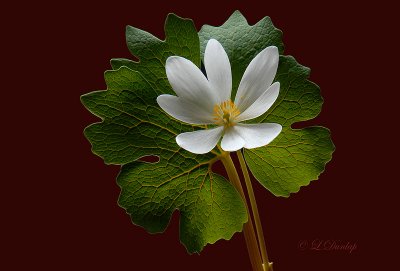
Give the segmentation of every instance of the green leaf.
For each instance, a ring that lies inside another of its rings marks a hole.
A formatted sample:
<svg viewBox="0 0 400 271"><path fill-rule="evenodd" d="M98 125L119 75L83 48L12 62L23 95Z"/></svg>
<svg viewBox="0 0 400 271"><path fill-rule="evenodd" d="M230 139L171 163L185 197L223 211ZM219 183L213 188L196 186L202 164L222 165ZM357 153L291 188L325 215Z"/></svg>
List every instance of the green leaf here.
<svg viewBox="0 0 400 271"><path fill-rule="evenodd" d="M171 88L165 73L165 66L166 60L169 56L176 55L181 56L192 61L195 65L200 66L199 41L198 35L192 20L185 20L173 14L169 14L165 24L166 41L163 41L149 33L131 26L127 26L126 31L126 40L128 48L133 55L140 59L140 62L135 62L131 60L123 59L112 59L111 62L113 69L118 69L123 65L141 73L153 87L162 93L175 94Z"/></svg>
<svg viewBox="0 0 400 271"><path fill-rule="evenodd" d="M299 191L300 186L308 185L311 180L316 180L320 174L324 169L326 162L331 159L333 148L329 130L323 127L310 127L300 130L284 129L279 137L266 147L245 150L245 158L248 165L252 172L260 182L264 186L277 196L289 196L291 193Z"/></svg>
<svg viewBox="0 0 400 271"><path fill-rule="evenodd" d="M85 129L85 135L91 143L93 152L104 159L105 163L123 165L117 181L121 189L119 204L130 214L132 222L152 233L164 231L174 210L180 210L180 239L190 253L200 252L206 244L215 242L220 239L230 239L234 233L240 231L247 220L247 213L243 202L239 194L227 180L221 176L212 173L211 166L216 160L214 154L196 155L179 148L174 139L180 133L194 130L193 126L182 123L172 118L161 109L156 102L157 96L164 93L173 93L165 74L165 61L171 55L181 55L200 65L199 39L192 21L169 15L166 22L166 41L161 41L148 33L132 27L127 28L127 44L132 53L139 58L140 62L123 59L116 59L111 62L115 70L104 73L108 90L92 92L82 96L81 100L87 109L102 119L99 123L92 124ZM159 157L159 162L149 163L138 161L140 157L155 155Z"/></svg>
<svg viewBox="0 0 400 271"><path fill-rule="evenodd" d="M319 114L323 101L318 86L308 80L310 70L298 64L292 56L281 56L277 74L275 80L281 83L279 98L268 112L262 116L249 122L257 123L262 122L274 122L283 125L283 131L272 143L264 147L244 151L246 161L252 173L260 183L275 195L287 197L292 193L299 191L300 187L309 184L311 180L316 180L325 167L326 163L331 160L334 146L331 140L329 130L322 127L313 127L302 129L291 129L293 123L312 119ZM221 26L217 27L204 25L199 34L202 53L209 39L214 38L221 42L229 57L232 68L233 84L232 99L236 93L241 78L250 61L263 49L272 45L277 46L282 54L283 46L281 40L281 32L272 25L270 18L266 17L253 26L249 25L241 13L237 11Z"/></svg>
<svg viewBox="0 0 400 271"><path fill-rule="evenodd" d="M246 211L238 193L232 185L223 177L213 173L207 161L202 163L197 158L185 158L179 152L168 159L164 159L157 163L134 162L123 166L117 182L123 189L118 203L131 215L133 223L142 226L152 233L164 231L175 209L180 209L180 239L190 253L200 252L207 243L214 243L221 238L230 239L234 233L242 230L243 223L247 221Z"/></svg>

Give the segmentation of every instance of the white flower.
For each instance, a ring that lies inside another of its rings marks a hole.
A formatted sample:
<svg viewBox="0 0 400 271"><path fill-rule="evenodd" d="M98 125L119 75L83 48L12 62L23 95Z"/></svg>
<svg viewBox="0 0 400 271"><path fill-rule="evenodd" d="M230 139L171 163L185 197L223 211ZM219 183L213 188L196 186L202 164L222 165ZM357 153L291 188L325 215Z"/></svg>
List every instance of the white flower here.
<svg viewBox="0 0 400 271"><path fill-rule="evenodd" d="M207 44L204 56L204 63L208 79L203 74L199 68L189 60L178 56L169 57L166 62L166 73L169 81L177 96L169 95L161 95L156 98L160 107L174 118L190 124L205 125L218 125L214 128L183 133L176 136L176 141L179 146L192 153L201 154L211 151L223 136L221 146L224 151L235 151L244 147L249 149L263 146L268 144L279 135L282 129L281 125L273 123L245 124L241 122L255 118L265 113L276 100L279 94L280 83L276 82L271 85L276 73L279 61L279 55L277 47L271 46L264 49L253 59L247 68L239 85L235 100L231 101L232 80L230 63L227 55L221 44L216 39L210 39Z"/></svg>

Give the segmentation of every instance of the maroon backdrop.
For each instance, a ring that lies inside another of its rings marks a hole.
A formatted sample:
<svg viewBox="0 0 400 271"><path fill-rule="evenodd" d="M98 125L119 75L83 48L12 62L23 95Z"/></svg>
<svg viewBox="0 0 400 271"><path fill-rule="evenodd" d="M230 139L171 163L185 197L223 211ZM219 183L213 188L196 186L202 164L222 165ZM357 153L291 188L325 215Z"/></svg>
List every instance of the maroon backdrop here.
<svg viewBox="0 0 400 271"><path fill-rule="evenodd" d="M3 173L9 176L2 178L2 251L0 265L8 266L7 270L251 270L242 234L238 233L229 241L220 241L205 248L201 255L188 255L178 239L179 216L176 212L165 234L151 235L131 223L129 217L117 204L119 189L115 181L119 166L105 166L101 159L91 153L89 144L82 134L84 127L98 120L80 105L79 96L89 91L105 89L103 72L110 68L109 59L116 57L131 57L125 44L125 25L133 25L164 39L163 26L168 12L193 19L198 29L204 24L220 25L238 8L252 25L265 16L270 16L274 24L284 32L285 54L293 55L301 64L312 68L311 80L317 83L325 100L321 114L306 125L322 125L330 128L336 148L333 158L320 178L287 199L275 197L256 182L254 187L264 228L269 255L277 271L304 270L375 270L386 262L377 253L389 256L392 250L385 244L390 237L384 237L393 225L384 219L394 201L386 199L392 187L388 172L392 162L379 150L392 148L388 136L389 120L379 116L391 101L394 90L389 83L398 79L389 75L391 35L397 35L385 27L385 22L396 19L391 14L394 10L381 1L378 5L354 4L339 0L331 3L320 1L313 3L278 1L233 1L189 2L165 1L161 3L146 1L139 5L136 1L97 3L50 3L16 4L4 7L3 28L3 68L7 70L3 79L8 85L2 89L3 149L11 149L3 154ZM354 251L315 251L303 245L317 239L349 242L357 246Z"/></svg>

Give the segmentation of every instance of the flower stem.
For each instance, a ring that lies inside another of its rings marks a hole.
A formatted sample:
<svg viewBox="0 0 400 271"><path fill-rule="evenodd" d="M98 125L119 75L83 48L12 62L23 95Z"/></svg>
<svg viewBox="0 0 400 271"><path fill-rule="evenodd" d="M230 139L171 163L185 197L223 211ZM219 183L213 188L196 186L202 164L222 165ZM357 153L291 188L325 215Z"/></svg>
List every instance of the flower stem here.
<svg viewBox="0 0 400 271"><path fill-rule="evenodd" d="M244 224L243 231L249 256L253 271L264 271L263 266L259 248L257 242L256 234L255 233L252 219L246 202L246 198L236 169L234 164L228 152L223 152L221 156L221 160L225 168L228 175L229 179L234 186L240 194L243 199L245 205L247 210L248 216L248 222Z"/></svg>
<svg viewBox="0 0 400 271"><path fill-rule="evenodd" d="M272 263L269 262L266 248L264 236L261 222L256 201L249 174L247 168L244 158L240 149L237 153L239 160L242 172L244 176L246 186L252 211L256 228L257 235L264 268L265 271L272 271Z"/></svg>

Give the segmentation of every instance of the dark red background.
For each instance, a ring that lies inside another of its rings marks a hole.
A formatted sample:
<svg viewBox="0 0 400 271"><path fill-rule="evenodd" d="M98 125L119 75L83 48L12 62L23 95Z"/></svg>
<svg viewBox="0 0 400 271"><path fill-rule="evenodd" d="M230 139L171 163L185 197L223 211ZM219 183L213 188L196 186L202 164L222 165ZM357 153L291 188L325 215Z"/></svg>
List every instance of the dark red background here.
<svg viewBox="0 0 400 271"><path fill-rule="evenodd" d="M397 179L389 177L392 165L399 158L389 159L389 153L395 153L394 128L397 124L388 117L395 116L397 108L389 104L395 100L398 76L390 75L395 68L394 38L399 32L389 28L398 18L393 15L395 10L384 1L371 5L342 1L309 3L280 1L218 1L184 2L172 1L135 3L110 1L105 4L80 1L76 3L20 3L4 7L2 18L3 85L2 89L3 151L1 199L2 203L1 238L2 251L0 265L8 270L251 270L242 234L236 234L231 241L220 241L205 248L201 255L188 255L178 239L178 213L174 215L170 225L164 234L151 235L131 223L129 217L117 204L119 189L115 182L119 167L104 165L103 161L91 153L89 144L82 134L84 127L97 120L80 104L79 95L104 88L103 72L110 68L109 59L116 57L131 57L125 44L125 25L131 25L146 30L163 39L164 19L169 12L193 19L198 29L204 24L220 25L238 8L252 25L265 16L271 16L273 23L284 32L285 54L291 54L302 64L312 68L311 79L319 85L325 101L321 115L308 123L330 127L336 148L333 159L319 179L287 199L276 198L254 181L254 187L258 201L270 257L275 263L275 271L304 270L384 270L394 252L391 230L394 226L392 217L398 215L390 210L395 204L391 192ZM303 251L297 247L299 242L313 239L350 241L358 245L352 254L342 251Z"/></svg>

